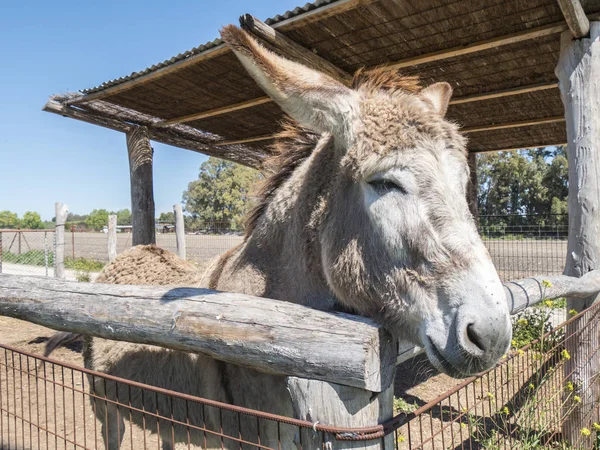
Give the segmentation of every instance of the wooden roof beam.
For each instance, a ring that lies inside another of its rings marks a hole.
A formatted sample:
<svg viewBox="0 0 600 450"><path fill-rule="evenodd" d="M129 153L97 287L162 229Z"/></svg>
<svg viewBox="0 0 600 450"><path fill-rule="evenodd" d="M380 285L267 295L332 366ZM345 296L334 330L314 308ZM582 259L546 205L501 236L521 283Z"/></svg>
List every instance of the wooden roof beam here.
<svg viewBox="0 0 600 450"><path fill-rule="evenodd" d="M531 119L522 121L499 124L494 124L462 128L462 133L474 133L478 132L496 130L540 125L552 123L564 122L565 118L562 116L556 116L552 117L536 119ZM247 139L231 140L221 141L212 145L219 146L234 145L252 142L255 142L271 140L276 138L276 134L271 134L269 135L264 135L246 138Z"/></svg>
<svg viewBox="0 0 600 450"><path fill-rule="evenodd" d="M579 0L557 0L563 15L574 38L579 39L588 36L590 29L590 23Z"/></svg>
<svg viewBox="0 0 600 450"><path fill-rule="evenodd" d="M162 121L155 124L158 127L181 123L184 123L216 116L260 105L266 103L273 102L268 96L263 96L258 98L242 102L227 106ZM558 88L557 82L547 82L513 88L493 91L461 97L451 99L450 105L480 101L534 92L549 89Z"/></svg>
<svg viewBox="0 0 600 450"><path fill-rule="evenodd" d="M562 122L566 121L564 116L555 116L546 118L536 119L499 124L494 124L479 126L467 127L460 129L464 133L475 133L479 132L497 130L530 126L542 125L545 124Z"/></svg>
<svg viewBox="0 0 600 450"><path fill-rule="evenodd" d="M263 160L269 155L256 149L245 147L229 147L235 145L216 141L206 141L198 139L173 127L165 128L154 128L146 124L140 124L148 126L149 136L151 140L173 146L198 152L204 154L225 159L258 169L262 167ZM125 133L130 132L137 124L128 122L122 118L70 106L51 98L43 108L44 111L71 118Z"/></svg>

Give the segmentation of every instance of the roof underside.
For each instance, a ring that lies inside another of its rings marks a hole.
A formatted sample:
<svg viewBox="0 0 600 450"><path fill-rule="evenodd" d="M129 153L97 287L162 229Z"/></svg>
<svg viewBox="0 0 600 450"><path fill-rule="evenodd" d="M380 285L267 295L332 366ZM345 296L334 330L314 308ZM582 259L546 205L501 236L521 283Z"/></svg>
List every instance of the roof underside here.
<svg viewBox="0 0 600 450"><path fill-rule="evenodd" d="M403 74L420 76L425 84L437 81L447 81L453 86L455 103L450 106L448 116L462 126L469 138L469 151L477 152L566 143L563 109L554 73L559 54L560 34L566 27L563 16L555 0L340 0L316 2L266 22L289 38L350 74L362 66L369 68L384 64L399 65ZM234 55L217 40L148 69L86 91L77 108L85 112L87 108L114 107L132 113L126 121L152 126L161 121L205 113L210 116L184 122L200 135L206 133L217 135L207 137L208 155L223 152L224 157L248 163L241 154L245 152L256 153L258 160L268 154L269 136L277 132L283 113L273 102L266 102L224 113L214 114L215 110L264 97L264 93L248 75ZM588 0L584 8L588 15L600 13L600 0ZM520 87L523 92L512 95L488 98L486 94ZM262 138L242 145L216 145L250 138Z"/></svg>

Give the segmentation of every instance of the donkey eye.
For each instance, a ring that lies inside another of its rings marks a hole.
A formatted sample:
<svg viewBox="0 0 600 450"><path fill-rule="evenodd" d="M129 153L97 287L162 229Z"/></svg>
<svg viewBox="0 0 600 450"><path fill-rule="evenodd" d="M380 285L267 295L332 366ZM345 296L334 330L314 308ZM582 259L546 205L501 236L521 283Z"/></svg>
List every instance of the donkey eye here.
<svg viewBox="0 0 600 450"><path fill-rule="evenodd" d="M406 194L406 190L400 185L390 180L386 179L378 179L368 182L369 185L376 190L379 194L384 194L390 191L396 191L401 193Z"/></svg>

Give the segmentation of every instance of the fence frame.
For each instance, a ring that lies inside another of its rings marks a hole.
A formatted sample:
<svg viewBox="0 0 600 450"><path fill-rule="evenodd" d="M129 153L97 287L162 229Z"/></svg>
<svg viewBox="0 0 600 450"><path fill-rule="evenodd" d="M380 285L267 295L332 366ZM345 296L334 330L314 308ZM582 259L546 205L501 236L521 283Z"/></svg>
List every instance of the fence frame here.
<svg viewBox="0 0 600 450"><path fill-rule="evenodd" d="M343 314L326 313L291 303L238 294L222 293L201 289L168 289L157 287L94 284L0 274L0 314L56 329L84 333L90 336L155 345L176 350L200 353L265 372L286 375L294 409L301 419L322 423L360 429L377 426L392 417L393 385L398 349L405 358L415 353L413 346L406 343L398 345L384 329L369 319ZM600 291L600 271L593 271L580 278L562 276L514 281L505 285L510 309L513 313L548 298L568 296L581 298ZM339 448L379 448L379 444L349 442ZM306 332L312 325L319 334L317 341L305 340ZM297 335L299 319L303 322L302 335ZM327 340L325 330L337 330ZM364 408L366 412L356 415L350 413ZM336 336L341 330L346 331L343 337Z"/></svg>

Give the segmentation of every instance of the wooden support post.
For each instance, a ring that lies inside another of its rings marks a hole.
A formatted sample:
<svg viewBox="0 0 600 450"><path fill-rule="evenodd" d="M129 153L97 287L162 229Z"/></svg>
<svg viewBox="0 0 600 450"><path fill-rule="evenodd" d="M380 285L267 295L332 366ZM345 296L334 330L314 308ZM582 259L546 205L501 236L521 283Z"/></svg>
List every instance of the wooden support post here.
<svg viewBox="0 0 600 450"><path fill-rule="evenodd" d="M155 209L153 193L153 175L152 171L153 155L153 150L151 146L147 127L139 126L131 129L127 134L127 144L130 167L131 201L132 207L132 245L147 245L156 243L155 228Z"/></svg>
<svg viewBox="0 0 600 450"><path fill-rule="evenodd" d="M292 401L295 418L323 425L333 425L346 428L364 428L378 425L391 418L393 414L393 382L382 392L376 393L361 389L317 380L312 380L294 377L288 377L287 385ZM335 440L335 436L326 433L303 429L299 438L303 448L314 449L367 449L371 450L390 449L394 448L393 433L379 439L362 441L358 440Z"/></svg>
<svg viewBox="0 0 600 450"><path fill-rule="evenodd" d="M573 40L570 31L563 33L561 41L561 55L556 70L565 111L568 140L567 149L569 168L569 193L568 197L569 233L565 274L580 277L600 266L600 171L600 22L591 22L590 27L590 38ZM565 362L565 374L573 373L569 379L576 386L582 401L581 405L571 412L563 427L563 436L573 445L579 441L581 427L591 428L591 421L596 420L597 410L595 404L599 394L598 383L591 383L586 374L597 374L600 370L600 358L592 356L592 346L599 336L581 332L585 324L576 320L567 326L565 331L566 337L574 334L575 338L568 339L565 345L572 358ZM567 309L581 311L598 299L597 294L582 298L567 298Z"/></svg>
<svg viewBox="0 0 600 450"><path fill-rule="evenodd" d="M55 204L55 253L54 257L55 269L55 277L63 279L65 278L65 267L64 263L65 247L65 225L68 213L68 206L64 205L60 201Z"/></svg>
<svg viewBox="0 0 600 450"><path fill-rule="evenodd" d="M117 215L108 215L108 234L107 239L108 253L108 257L109 263L113 262L117 256Z"/></svg>
<svg viewBox="0 0 600 450"><path fill-rule="evenodd" d="M177 254L181 259L186 260L186 252L185 229L184 220L182 206L181 204L176 204L173 206L175 221L175 226L177 249Z"/></svg>
<svg viewBox="0 0 600 450"><path fill-rule="evenodd" d="M476 224L478 225L479 214L478 207L478 186L477 163L477 153L468 153L468 163L470 174L470 178L467 185L467 199L470 210L474 218Z"/></svg>
<svg viewBox="0 0 600 450"><path fill-rule="evenodd" d="M564 17L574 38L582 38L588 35L590 27L589 21L579 0L557 0Z"/></svg>

